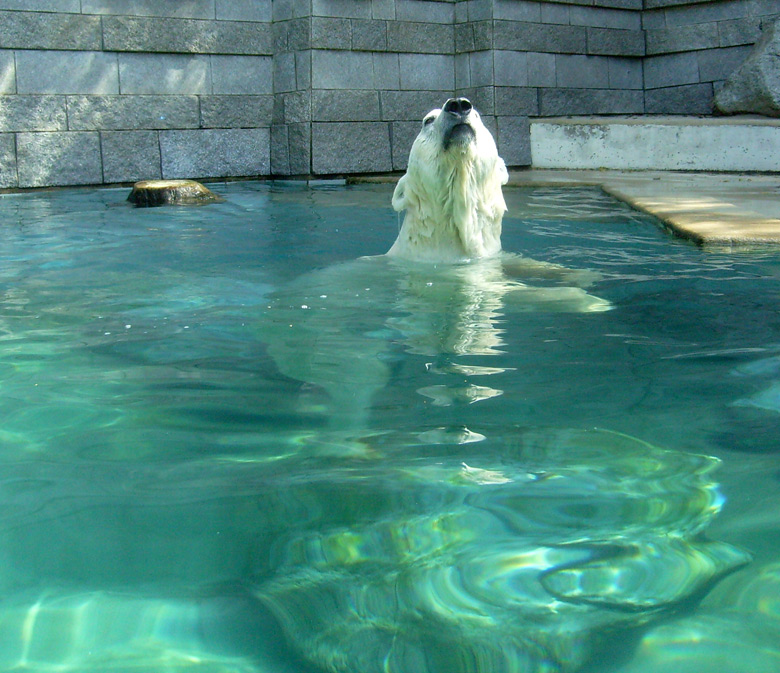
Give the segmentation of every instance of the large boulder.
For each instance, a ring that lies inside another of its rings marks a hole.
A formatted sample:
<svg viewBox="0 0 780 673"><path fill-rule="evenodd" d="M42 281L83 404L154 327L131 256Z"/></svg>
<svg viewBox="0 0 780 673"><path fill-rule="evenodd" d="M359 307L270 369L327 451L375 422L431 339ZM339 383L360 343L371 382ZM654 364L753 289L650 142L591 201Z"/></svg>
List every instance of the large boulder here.
<svg viewBox="0 0 780 673"><path fill-rule="evenodd" d="M724 114L751 113L780 118L780 17L765 21L762 27L762 36L745 62L728 78L715 98L715 107Z"/></svg>

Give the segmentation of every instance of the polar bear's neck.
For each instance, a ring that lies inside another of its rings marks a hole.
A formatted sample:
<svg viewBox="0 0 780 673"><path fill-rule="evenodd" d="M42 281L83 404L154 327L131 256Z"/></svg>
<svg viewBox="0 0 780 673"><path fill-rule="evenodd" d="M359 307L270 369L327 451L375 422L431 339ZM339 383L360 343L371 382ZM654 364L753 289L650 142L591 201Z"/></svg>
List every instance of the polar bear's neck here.
<svg viewBox="0 0 780 673"><path fill-rule="evenodd" d="M500 252L501 221L505 208L499 184L493 187L480 162L471 160L442 161L436 166L435 175L415 174L421 172L412 170L410 180L417 194L407 194L406 214L398 238L388 254L417 260L450 262L491 256ZM498 204L494 188L498 189ZM486 184L490 194L485 194Z"/></svg>

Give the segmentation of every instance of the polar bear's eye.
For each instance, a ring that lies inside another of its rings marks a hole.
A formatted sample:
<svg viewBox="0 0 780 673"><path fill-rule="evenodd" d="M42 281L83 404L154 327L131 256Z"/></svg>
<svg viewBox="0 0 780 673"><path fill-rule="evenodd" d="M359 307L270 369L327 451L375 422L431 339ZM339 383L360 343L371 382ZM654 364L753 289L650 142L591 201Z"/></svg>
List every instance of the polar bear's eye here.
<svg viewBox="0 0 780 673"><path fill-rule="evenodd" d="M426 117L423 121L423 125L426 126L430 125L435 119L435 116L431 115Z"/></svg>

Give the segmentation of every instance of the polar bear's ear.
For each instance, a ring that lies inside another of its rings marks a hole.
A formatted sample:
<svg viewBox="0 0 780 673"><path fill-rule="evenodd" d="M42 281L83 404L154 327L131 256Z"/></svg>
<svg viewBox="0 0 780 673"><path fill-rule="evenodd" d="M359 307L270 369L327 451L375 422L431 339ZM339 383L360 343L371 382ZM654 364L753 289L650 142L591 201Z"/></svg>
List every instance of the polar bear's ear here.
<svg viewBox="0 0 780 673"><path fill-rule="evenodd" d="M406 173L398 182L394 191L392 198L392 205L395 211L400 211L406 209L407 205L406 191L407 175Z"/></svg>

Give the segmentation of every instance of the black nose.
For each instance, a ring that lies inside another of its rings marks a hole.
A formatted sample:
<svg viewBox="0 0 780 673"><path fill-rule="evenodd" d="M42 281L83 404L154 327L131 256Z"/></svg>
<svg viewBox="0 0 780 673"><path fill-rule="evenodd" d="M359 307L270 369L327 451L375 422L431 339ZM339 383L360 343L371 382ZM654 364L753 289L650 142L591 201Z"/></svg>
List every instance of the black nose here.
<svg viewBox="0 0 780 673"><path fill-rule="evenodd" d="M473 106L467 98L452 98L447 100L443 108L444 111L463 117L467 115L471 111Z"/></svg>

